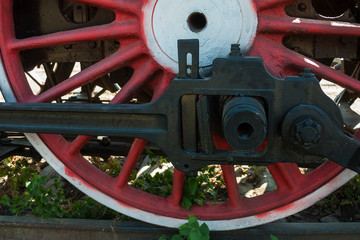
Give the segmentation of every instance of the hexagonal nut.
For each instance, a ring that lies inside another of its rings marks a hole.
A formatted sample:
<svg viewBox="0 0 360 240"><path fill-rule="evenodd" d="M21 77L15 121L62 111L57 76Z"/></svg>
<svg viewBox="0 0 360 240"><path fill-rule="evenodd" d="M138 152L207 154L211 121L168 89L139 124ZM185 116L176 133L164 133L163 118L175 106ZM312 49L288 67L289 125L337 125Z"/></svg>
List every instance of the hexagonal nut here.
<svg viewBox="0 0 360 240"><path fill-rule="evenodd" d="M310 147L317 144L319 142L321 135L322 128L320 124L309 118L306 119L301 121L300 121L295 124L295 132L294 137L298 144L302 144L305 147Z"/></svg>

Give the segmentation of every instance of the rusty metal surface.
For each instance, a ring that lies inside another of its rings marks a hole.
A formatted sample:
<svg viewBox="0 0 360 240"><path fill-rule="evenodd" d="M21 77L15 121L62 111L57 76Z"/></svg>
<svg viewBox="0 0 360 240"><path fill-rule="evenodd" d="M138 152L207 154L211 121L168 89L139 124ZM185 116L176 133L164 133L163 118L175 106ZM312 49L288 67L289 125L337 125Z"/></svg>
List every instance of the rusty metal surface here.
<svg viewBox="0 0 360 240"><path fill-rule="evenodd" d="M42 220L38 218L30 217L22 217L0 216L0 240L45 240L49 239L54 240L101 240L105 239L124 240L132 240L136 239L147 240L157 240L161 235L171 236L178 231L139 222L123 221L95 220L65 219L52 219ZM209 239L222 240L235 240L270 239L271 234L275 236L279 239L294 240L304 239L309 240L329 240L336 239L349 240L360 239L360 223L272 223L261 226L234 231L222 232L212 232Z"/></svg>

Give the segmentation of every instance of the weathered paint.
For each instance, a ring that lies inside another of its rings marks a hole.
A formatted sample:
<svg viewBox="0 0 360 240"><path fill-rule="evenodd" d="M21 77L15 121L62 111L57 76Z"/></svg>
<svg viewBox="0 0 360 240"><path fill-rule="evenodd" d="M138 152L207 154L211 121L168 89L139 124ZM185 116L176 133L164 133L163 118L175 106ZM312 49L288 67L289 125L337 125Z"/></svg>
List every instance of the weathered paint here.
<svg viewBox="0 0 360 240"><path fill-rule="evenodd" d="M176 0L172 1L160 0L152 0L147 2L143 9L143 30L145 34L146 42L150 50L152 55L161 65L171 69L174 72L178 72L178 56L177 39L199 39L200 43L200 67L210 66L215 58L229 55L231 44L238 43L240 44L242 52L246 53L250 48L256 33L257 23L257 16L251 0L227 0L215 1L199 0L195 1L189 0ZM197 12L204 14L207 20L207 25L201 32L193 32L190 28L187 20L192 13Z"/></svg>
<svg viewBox="0 0 360 240"><path fill-rule="evenodd" d="M302 68L309 65L303 56L288 49L280 44L285 33L281 34L282 26L264 27L261 33L255 34L257 26L257 16L282 16L286 22L288 18L284 16L283 6L290 0L258 0L253 2L248 0L219 1L220 5L214 1L173 1L169 9L179 13L178 16L167 13L166 1L149 0L142 10L143 16L138 13L134 15L141 19L134 33L136 37L146 37L146 42L142 42L125 51L126 59L122 58L120 54L113 56L119 65L107 59L72 80L77 79L79 86L95 77L120 66L124 62L142 73L142 67L131 63L132 56L142 55L153 56L155 61L161 64L161 68L176 72L176 56L172 48L177 49L176 45L167 36L180 38L177 32L184 33L184 38L197 38L204 33L201 51L203 65L209 64L214 57L227 55L230 43L240 42L244 51L248 50L251 55L263 57L266 68L278 76L287 76L289 67ZM286 168L273 175L281 190L266 194L259 198L235 200L230 204L205 204L203 208L194 206L190 212L185 212L181 206L169 204L169 199L150 196L137 191L129 191L130 187L115 188L109 177L92 170L88 172L90 166L81 166L71 165L72 159L62 152L63 146L56 145L60 137L45 138L35 134L26 134L30 141L54 169L82 191L96 200L113 209L135 218L155 224L173 227L177 227L185 222L186 215L192 213L204 219L212 230L229 230L252 226L272 221L292 214L310 206L336 189L353 177L355 173L349 170L343 170L334 164L328 164L317 169L320 174L303 177L298 175L295 181L302 182L298 186L294 183L287 190ZM4 0L0 2L0 9L7 14L0 14L1 25L0 45L7 73L0 65L0 85L6 100L10 102L34 100L30 91L27 87L19 55L19 50L67 42L73 37L72 41L79 42L105 33L107 39L112 37L121 42L124 49L132 43L123 33L125 28L119 27L119 36L103 29L103 27L86 31L73 31L73 35L67 35L68 39L58 39L56 34L48 36L51 42L36 38L18 41L13 35L13 20L11 11L12 1ZM109 0L76 0L79 2L95 4L100 7L107 7L117 10L117 21L124 20L119 13L141 11L139 1L120 0L116 2ZM319 67L315 70L318 75L338 83L342 83L360 91L360 85L357 81L313 61ZM195 11L203 12L208 18L208 27L198 34L189 31L186 21L189 14ZM69 90L69 80L55 90L35 99L39 101L49 100ZM156 80L159 88L155 90L156 96L160 95L171 81L170 73L162 71L163 80ZM296 19L296 21L284 24L294 33L299 33L299 25L306 20ZM136 85L143 86L147 76L132 79L129 89L135 89ZM162 18L171 22L173 18L182 23L173 25L160 23ZM327 30L338 28L350 27L333 23ZM180 199L181 185L179 181L177 185L176 199ZM212 24L217 16L230 24L216 23ZM224 38L229 28L234 32L231 39ZM305 31L308 25L301 25L301 32ZM233 185L227 190L235 192ZM236 11L240 11L238 15L231 17ZM162 27L170 32L161 32ZM211 48L216 54L206 51ZM156 70L150 67L149 74ZM207 9L211 4L215 9ZM207 45L210 38L215 39ZM163 40L166 46L160 46ZM233 3L230 8L227 2ZM232 169L227 169L229 175ZM231 177L227 182L231 183Z"/></svg>

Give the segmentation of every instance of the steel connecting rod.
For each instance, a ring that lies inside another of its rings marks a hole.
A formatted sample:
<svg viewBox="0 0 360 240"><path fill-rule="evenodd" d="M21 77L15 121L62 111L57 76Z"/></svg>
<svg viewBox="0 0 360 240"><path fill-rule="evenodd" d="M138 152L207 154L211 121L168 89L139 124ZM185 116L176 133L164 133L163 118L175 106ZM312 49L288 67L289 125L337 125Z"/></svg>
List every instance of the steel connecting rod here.
<svg viewBox="0 0 360 240"><path fill-rule="evenodd" d="M164 151L176 168L182 171L193 171L210 164L237 164L266 165L282 162L293 162L302 165L321 164L324 158L328 158L347 168L360 172L360 142L343 131L342 117L337 105L322 92L318 80L308 69L299 76L282 79L273 77L266 71L260 58L235 56L215 59L213 65L213 77L204 79L199 77L198 42L194 40L179 40L180 71L179 75L160 98L153 102L139 105L131 104L114 105L110 104L82 104L22 103L0 103L0 131L6 131L103 136L113 136L141 138L155 144ZM214 131L226 140L234 150L218 149L213 140ZM186 62L186 57L189 52L194 56L191 67ZM335 151L339 142L344 143L341 154ZM191 74L187 73L187 68L191 68Z"/></svg>

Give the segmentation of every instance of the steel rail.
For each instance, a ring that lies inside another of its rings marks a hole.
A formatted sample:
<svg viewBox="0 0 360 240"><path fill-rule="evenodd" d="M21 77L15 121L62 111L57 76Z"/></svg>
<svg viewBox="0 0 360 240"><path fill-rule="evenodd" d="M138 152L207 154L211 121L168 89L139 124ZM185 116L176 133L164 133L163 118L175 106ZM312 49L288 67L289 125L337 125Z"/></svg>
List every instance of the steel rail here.
<svg viewBox="0 0 360 240"><path fill-rule="evenodd" d="M160 236L164 235L169 237L177 233L176 229L170 229L156 226L140 222L128 221L94 220L72 219L50 219L42 220L38 218L28 217L0 216L0 239L3 240L48 240L61 240L65 239L70 240L101 240L99 239L116 240L157 240ZM247 240L270 239L270 235L274 235L280 240L285 239L298 240L302 239L311 240L327 240L338 239L347 240L360 239L360 223L356 222L346 223L271 223L264 225L240 230L223 232L211 232L210 239L221 240Z"/></svg>

